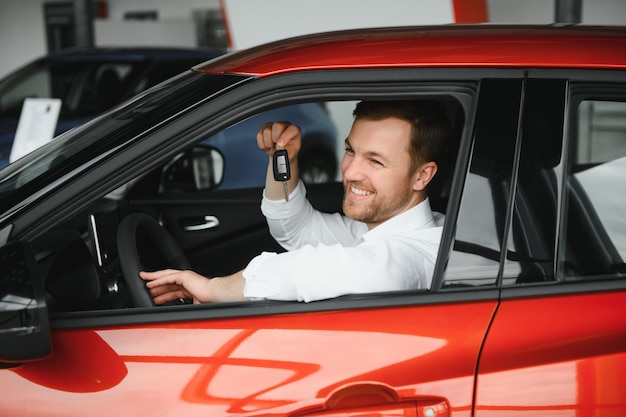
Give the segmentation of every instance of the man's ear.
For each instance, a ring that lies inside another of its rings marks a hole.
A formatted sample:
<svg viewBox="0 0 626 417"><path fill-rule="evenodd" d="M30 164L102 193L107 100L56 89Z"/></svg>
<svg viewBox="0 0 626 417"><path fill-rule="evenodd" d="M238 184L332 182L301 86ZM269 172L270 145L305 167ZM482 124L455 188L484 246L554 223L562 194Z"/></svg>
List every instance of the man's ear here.
<svg viewBox="0 0 626 417"><path fill-rule="evenodd" d="M423 191L432 179L436 173L438 168L436 163L434 161L430 161L421 165L414 174L413 189L417 191Z"/></svg>

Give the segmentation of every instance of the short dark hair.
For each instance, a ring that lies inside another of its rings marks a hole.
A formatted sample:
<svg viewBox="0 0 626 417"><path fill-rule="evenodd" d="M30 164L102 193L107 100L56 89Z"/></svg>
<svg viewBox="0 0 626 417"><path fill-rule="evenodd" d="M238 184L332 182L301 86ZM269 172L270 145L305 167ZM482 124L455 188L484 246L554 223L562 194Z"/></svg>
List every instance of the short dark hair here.
<svg viewBox="0 0 626 417"><path fill-rule="evenodd" d="M409 145L409 153L411 157L413 170L417 169L421 164L432 161L439 163L447 149L450 127L447 116L441 103L434 100L412 100L382 101L361 101L355 107L353 114L356 119L380 120L392 117L408 121L412 127L412 134Z"/></svg>

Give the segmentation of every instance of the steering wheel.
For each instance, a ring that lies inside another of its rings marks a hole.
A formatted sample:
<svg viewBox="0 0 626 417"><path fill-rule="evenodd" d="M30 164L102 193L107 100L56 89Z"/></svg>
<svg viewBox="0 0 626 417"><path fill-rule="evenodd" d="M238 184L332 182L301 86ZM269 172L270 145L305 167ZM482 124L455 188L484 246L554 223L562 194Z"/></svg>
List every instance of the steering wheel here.
<svg viewBox="0 0 626 417"><path fill-rule="evenodd" d="M135 307L148 307L156 306L144 280L139 277L139 272L149 267L154 270L154 265L143 265L142 260L147 253L159 258L159 264L156 269L172 268L177 269L191 269L191 265L180 247L170 234L155 220L146 214L134 213L123 219L118 227L117 238L117 244L122 272L132 300ZM140 242L148 245L139 245Z"/></svg>

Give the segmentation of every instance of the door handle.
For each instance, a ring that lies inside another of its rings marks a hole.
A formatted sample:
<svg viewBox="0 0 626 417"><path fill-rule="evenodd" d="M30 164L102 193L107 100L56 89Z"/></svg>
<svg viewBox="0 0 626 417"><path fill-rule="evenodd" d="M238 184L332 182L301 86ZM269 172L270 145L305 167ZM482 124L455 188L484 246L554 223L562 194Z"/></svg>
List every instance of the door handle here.
<svg viewBox="0 0 626 417"><path fill-rule="evenodd" d="M206 230L218 227L220 224L219 219L215 216L209 215L205 215L202 223L194 224L190 224L183 226L183 230L191 232L196 231Z"/></svg>
<svg viewBox="0 0 626 417"><path fill-rule="evenodd" d="M366 413L371 411L372 415L392 415L438 417L449 417L452 413L446 398L428 395L411 395L407 396L401 395L391 386L376 382L366 382L349 384L339 388L329 395L322 404L312 405L291 414L299 417L308 416L313 417L317 415L335 416L334 412L343 415L349 411L353 412Z"/></svg>

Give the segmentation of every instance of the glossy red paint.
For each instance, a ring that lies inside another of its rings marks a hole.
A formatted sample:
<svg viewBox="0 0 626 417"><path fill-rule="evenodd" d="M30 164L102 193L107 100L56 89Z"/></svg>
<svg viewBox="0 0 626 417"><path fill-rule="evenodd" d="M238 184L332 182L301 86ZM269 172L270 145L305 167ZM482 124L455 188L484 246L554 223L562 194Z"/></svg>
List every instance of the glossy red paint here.
<svg viewBox="0 0 626 417"><path fill-rule="evenodd" d="M503 300L490 331L481 358L477 387L476 417L518 415L523 412L525 416L544 416L551 412L574 417L594 415L601 409L607 415L622 416L626 411L626 356L623 352L626 345L626 311L623 307L624 292L606 293Z"/></svg>
<svg viewBox="0 0 626 417"><path fill-rule="evenodd" d="M277 42L226 55L194 68L200 72L245 74L263 77L276 74L306 70L320 70L354 68L425 67L470 67L602 68L610 69L626 68L626 31L599 27L583 30L575 26L563 28L516 26L464 25L452 25L440 27L427 27L356 30L314 35Z"/></svg>
<svg viewBox="0 0 626 417"><path fill-rule="evenodd" d="M27 401L30 416L44 415L64 397L68 409L55 411L64 416L128 416L142 414L201 416L240 415L252 416L293 415L341 415L349 407L352 412L393 410L393 415L423 415L426 407L436 416L470 416L473 390L474 366L484 335L495 308L495 301L456 304L372 310L361 310L217 320L105 329L55 331L52 358L0 373L0 383L6 397L22 395L22 400L0 405L1 415L18 415ZM100 365L85 367L81 364L95 362ZM80 390L79 381L87 387Z"/></svg>

